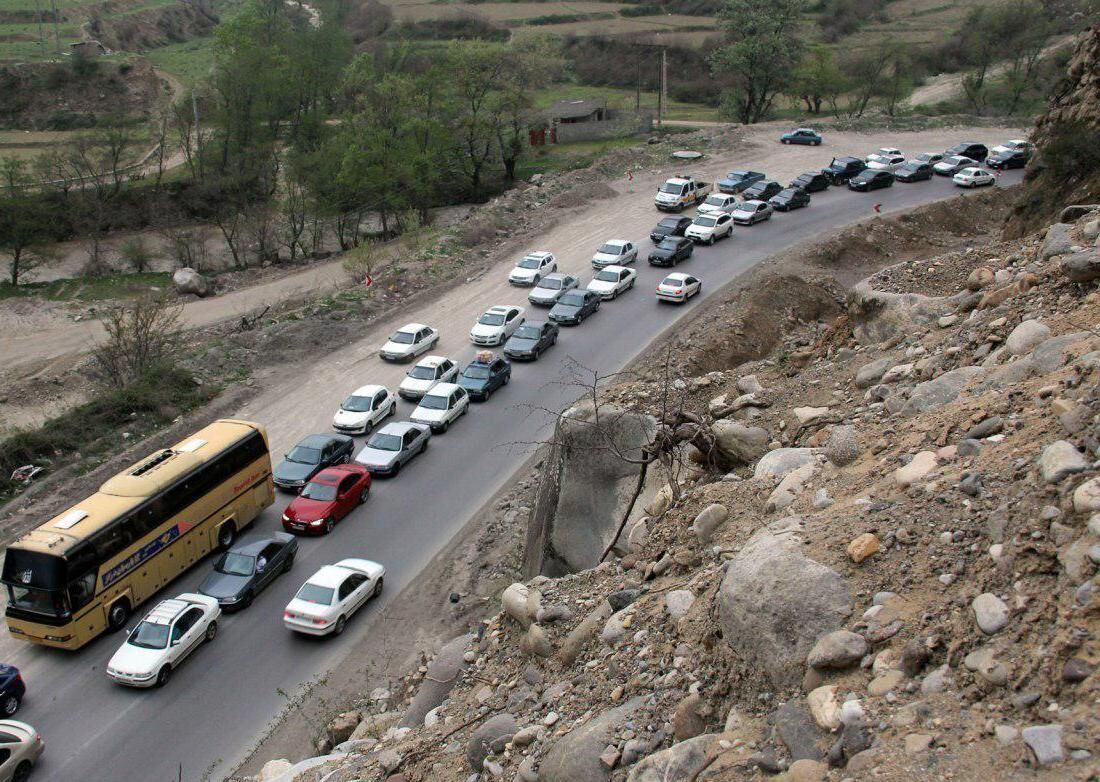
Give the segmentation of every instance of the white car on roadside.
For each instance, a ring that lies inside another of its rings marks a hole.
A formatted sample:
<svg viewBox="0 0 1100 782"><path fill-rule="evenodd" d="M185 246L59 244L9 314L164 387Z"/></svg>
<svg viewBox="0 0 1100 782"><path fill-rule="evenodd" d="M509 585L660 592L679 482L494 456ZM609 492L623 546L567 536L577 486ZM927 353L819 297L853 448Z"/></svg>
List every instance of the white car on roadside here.
<svg viewBox="0 0 1100 782"><path fill-rule="evenodd" d="M547 251L537 251L528 254L516 264L509 276L509 282L514 285L523 286L533 286L545 275L556 271L556 260L554 255Z"/></svg>
<svg viewBox="0 0 1100 782"><path fill-rule="evenodd" d="M34 766L44 750L44 743L38 731L20 720L0 720L0 754L4 759L0 761L0 782L23 782L28 779Z"/></svg>
<svg viewBox="0 0 1100 782"><path fill-rule="evenodd" d="M423 324L415 323L409 323L394 332L380 350L380 357L385 360L396 361L409 360L429 350L439 342L439 333L434 329Z"/></svg>
<svg viewBox="0 0 1100 782"><path fill-rule="evenodd" d="M360 387L345 399L335 414L332 425L334 429L345 434L368 434L375 426L396 413L396 400L386 387L372 384Z"/></svg>
<svg viewBox="0 0 1100 782"><path fill-rule="evenodd" d="M952 180L956 186L971 188L993 185L995 182L995 178L993 174L979 167L971 167L963 169L954 175Z"/></svg>
<svg viewBox="0 0 1100 782"><path fill-rule="evenodd" d="M708 196L704 202L698 207L697 214L701 215L706 214L728 213L733 211L736 207L738 203L737 196L732 194L719 193Z"/></svg>
<svg viewBox="0 0 1100 782"><path fill-rule="evenodd" d="M638 250L636 245L629 241L620 239L614 239L604 242L591 259L592 266L597 269L612 265L625 265L636 261Z"/></svg>
<svg viewBox="0 0 1100 782"><path fill-rule="evenodd" d="M486 346L495 346L503 344L525 320L524 308L516 306L500 305L491 307L482 314L470 332L470 339L474 344Z"/></svg>
<svg viewBox="0 0 1100 782"><path fill-rule="evenodd" d="M596 273L593 278L587 285L587 290L597 293L605 300L615 299L622 293L633 288L637 277L637 272L633 269L616 265L605 267Z"/></svg>
<svg viewBox="0 0 1100 782"><path fill-rule="evenodd" d="M290 630L309 635L338 635L342 633L349 618L372 598L380 594L383 588L385 569L381 564L365 559L349 558L331 565L324 566L306 581L286 607L283 614L284 625Z"/></svg>
<svg viewBox="0 0 1100 782"><path fill-rule="evenodd" d="M1008 140L1003 144L997 145L989 150L989 158L1005 152L1021 152L1030 153L1032 150L1032 145L1029 141L1021 139Z"/></svg>
<svg viewBox="0 0 1100 782"><path fill-rule="evenodd" d="M732 213L719 213L717 214L705 214L697 216L685 230L684 236L697 243L714 244L718 239L731 237L734 223Z"/></svg>
<svg viewBox="0 0 1100 782"><path fill-rule="evenodd" d="M656 296L658 301L666 301L676 303L682 303L701 292L701 280L689 274L674 272L665 277L656 289Z"/></svg>
<svg viewBox="0 0 1100 782"><path fill-rule="evenodd" d="M398 393L402 398L412 400L419 399L436 385L440 383L453 381L457 376L459 367L456 362L444 356L430 355L422 359L408 371L398 388Z"/></svg>
<svg viewBox="0 0 1100 782"><path fill-rule="evenodd" d="M884 170L894 172L906 163L906 159L900 155L874 155L868 158L867 164L867 168L873 170Z"/></svg>
<svg viewBox="0 0 1100 782"><path fill-rule="evenodd" d="M119 684L142 688L161 686L167 683L174 668L203 643L214 639L217 633L217 622L222 612L217 599L205 595L185 593L174 598L162 601L137 624L107 664L106 674Z"/></svg>
<svg viewBox="0 0 1100 782"><path fill-rule="evenodd" d="M428 425L435 434L445 432L453 422L468 412L470 401L467 391L454 383L446 382L437 385L421 397L419 404L410 416L411 421Z"/></svg>

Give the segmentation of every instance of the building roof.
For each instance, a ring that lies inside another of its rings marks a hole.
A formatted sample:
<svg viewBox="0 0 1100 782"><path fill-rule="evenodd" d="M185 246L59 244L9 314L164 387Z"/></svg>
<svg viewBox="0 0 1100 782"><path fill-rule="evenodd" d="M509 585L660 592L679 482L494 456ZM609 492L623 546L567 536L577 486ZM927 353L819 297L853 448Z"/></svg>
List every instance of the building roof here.
<svg viewBox="0 0 1100 782"><path fill-rule="evenodd" d="M603 101L578 99L579 100L563 100L555 102L548 112L551 117L560 119L577 118L588 116L597 111L607 107Z"/></svg>

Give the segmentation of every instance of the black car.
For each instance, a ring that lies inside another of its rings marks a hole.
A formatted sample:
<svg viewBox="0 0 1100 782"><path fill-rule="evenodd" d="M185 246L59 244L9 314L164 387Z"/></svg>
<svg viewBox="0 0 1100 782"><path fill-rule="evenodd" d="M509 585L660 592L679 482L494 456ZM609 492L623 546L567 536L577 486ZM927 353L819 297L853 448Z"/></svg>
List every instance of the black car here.
<svg viewBox="0 0 1100 782"><path fill-rule="evenodd" d="M989 168L997 170L1012 169L1022 168L1026 166L1030 156L1028 152L1021 150L1010 150L991 156L985 161L985 165Z"/></svg>
<svg viewBox="0 0 1100 782"><path fill-rule="evenodd" d="M934 172L931 164L920 162L912 161L906 163L897 169L894 174L896 180L902 182L912 182L932 180Z"/></svg>
<svg viewBox="0 0 1100 782"><path fill-rule="evenodd" d="M828 177L833 186L847 183L850 179L866 169L866 162L859 158L847 156L845 157L834 157L829 166L822 170L822 174Z"/></svg>
<svg viewBox="0 0 1100 782"><path fill-rule="evenodd" d="M510 382L511 364L502 358L491 358L487 360L477 359L466 366L458 380L458 385L467 391L472 401L485 401L498 389Z"/></svg>
<svg viewBox="0 0 1100 782"><path fill-rule="evenodd" d="M18 669L12 665L0 664L0 710L4 717L11 717L18 709L26 692L25 684Z"/></svg>
<svg viewBox="0 0 1100 782"><path fill-rule="evenodd" d="M783 190L779 193L769 199L770 206L779 211L790 211L790 210L809 206L810 202L810 196L804 189L791 187Z"/></svg>
<svg viewBox="0 0 1100 782"><path fill-rule="evenodd" d="M744 198L746 201L751 200L761 200L766 201L783 190L782 184L773 180L769 180L756 183L744 191Z"/></svg>
<svg viewBox="0 0 1100 782"><path fill-rule="evenodd" d="M809 193L824 191L830 186L830 180L823 172L805 172L790 182L789 187L802 189Z"/></svg>
<svg viewBox="0 0 1100 782"><path fill-rule="evenodd" d="M978 142L968 141L964 141L956 145L945 151L945 156L957 156L966 157L979 162L984 161L988 155L988 149L985 145Z"/></svg>
<svg viewBox="0 0 1100 782"><path fill-rule="evenodd" d="M316 434L308 436L286 454L284 460L273 470L273 481L276 487L285 491L297 492L315 475L323 469L334 464L346 463L351 460L354 442L351 436Z"/></svg>
<svg viewBox="0 0 1100 782"><path fill-rule="evenodd" d="M673 237L668 237L660 242L651 252L648 258L649 264L655 266L676 266L681 260L686 260L693 255L694 245L690 239Z"/></svg>
<svg viewBox="0 0 1100 782"><path fill-rule="evenodd" d="M565 325L578 325L600 308L601 297L593 291L575 289L563 295L551 310L549 314L550 320ZM672 241L687 241L690 245L690 240L684 239L678 239Z"/></svg>
<svg viewBox="0 0 1100 782"><path fill-rule="evenodd" d="M662 219L650 233L651 240L655 243L659 243L667 236L683 236L686 229L692 222L692 218L684 216L671 216Z"/></svg>
<svg viewBox="0 0 1100 782"><path fill-rule="evenodd" d="M718 181L717 185L720 192L728 194L738 194L757 182L764 180L766 177L764 173L750 170L729 171L726 178Z"/></svg>
<svg viewBox="0 0 1100 782"><path fill-rule="evenodd" d="M299 544L293 535L283 532L273 532L268 534L246 536L218 558L211 573L204 579L198 588L199 593L215 598L224 611L243 610L251 604L256 595L268 586L280 575L291 570Z"/></svg>
<svg viewBox="0 0 1100 782"><path fill-rule="evenodd" d="M868 191L891 187L895 178L892 172L881 170L866 170L849 180L848 185L849 188L856 191Z"/></svg>
<svg viewBox="0 0 1100 782"><path fill-rule="evenodd" d="M513 333L504 346L503 351L508 358L535 360L547 349L556 343L559 331L559 327L555 323L535 321L527 321Z"/></svg>

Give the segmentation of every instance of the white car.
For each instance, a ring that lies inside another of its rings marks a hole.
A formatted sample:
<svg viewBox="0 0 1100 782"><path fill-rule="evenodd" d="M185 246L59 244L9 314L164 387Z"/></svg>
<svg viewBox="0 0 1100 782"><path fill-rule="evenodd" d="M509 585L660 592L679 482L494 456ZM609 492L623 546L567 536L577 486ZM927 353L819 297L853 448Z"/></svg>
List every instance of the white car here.
<svg viewBox="0 0 1100 782"><path fill-rule="evenodd" d="M398 361L409 360L429 350L439 342L439 333L434 329L423 324L415 323L409 323L397 330L381 348L380 355L383 360Z"/></svg>
<svg viewBox="0 0 1100 782"><path fill-rule="evenodd" d="M701 292L701 283L699 279L691 275L683 273L671 273L657 286L656 293L657 300L678 303L684 303L691 297Z"/></svg>
<svg viewBox="0 0 1100 782"><path fill-rule="evenodd" d="M365 434L370 432L375 426L396 413L396 401L388 389L380 385L365 385L355 390L341 405L334 417L332 425L335 430L347 434Z"/></svg>
<svg viewBox="0 0 1100 782"><path fill-rule="evenodd" d="M1016 152L1014 151L1028 152L1032 152L1032 144L1026 140L1020 139L1016 139L1007 141L1003 144L995 146L989 150L989 157L1006 152Z"/></svg>
<svg viewBox="0 0 1100 782"><path fill-rule="evenodd" d="M685 230L684 236L697 243L714 244L718 239L731 237L734 223L732 213L720 213L718 214L705 214L697 216Z"/></svg>
<svg viewBox="0 0 1100 782"><path fill-rule="evenodd" d="M954 175L952 180L956 186L971 188L993 185L995 182L995 177L989 172L978 167L969 167L963 169Z"/></svg>
<svg viewBox="0 0 1100 782"><path fill-rule="evenodd" d="M398 387L398 393L402 398L410 400L418 400L438 383L451 382L457 377L459 368L456 362L444 356L431 355L422 359L408 371L405 378Z"/></svg>
<svg viewBox="0 0 1100 782"><path fill-rule="evenodd" d="M752 225L756 223L770 219L774 210L772 206L764 201L756 200L750 200L746 201L742 201L731 214L734 223L746 225Z"/></svg>
<svg viewBox="0 0 1100 782"><path fill-rule="evenodd" d="M899 148L886 147L877 149L869 158L875 156L882 157L901 156L901 152Z"/></svg>
<svg viewBox="0 0 1100 782"><path fill-rule="evenodd" d="M44 750L44 744L39 732L26 723L14 720L0 720L0 782L24 782L28 779L33 767Z"/></svg>
<svg viewBox="0 0 1100 782"><path fill-rule="evenodd" d="M592 266L597 269L612 265L625 265L636 261L638 250L636 245L626 240L613 239L605 242L597 251L591 260Z"/></svg>
<svg viewBox="0 0 1100 782"><path fill-rule="evenodd" d="M514 306L492 306L482 314L470 332L470 339L474 344L486 346L495 346L503 344L507 339L525 320L523 307Z"/></svg>
<svg viewBox="0 0 1100 782"><path fill-rule="evenodd" d="M710 195L698 208L697 215L727 213L732 212L736 207L738 203L737 196L732 194L719 193Z"/></svg>
<svg viewBox="0 0 1100 782"><path fill-rule="evenodd" d="M528 254L516 264L509 276L509 282L514 285L521 286L533 286L544 276L556 270L556 260L554 255L546 251L537 251Z"/></svg>
<svg viewBox="0 0 1100 782"><path fill-rule="evenodd" d="M615 299L622 293L633 288L638 273L633 269L615 265L611 265L600 270L587 285L587 290L595 292L606 300Z"/></svg>
<svg viewBox="0 0 1100 782"><path fill-rule="evenodd" d="M914 162L923 163L934 165L940 162L944 159L944 154L936 152L922 152L914 158Z"/></svg>
<svg viewBox="0 0 1100 782"><path fill-rule="evenodd" d="M950 156L933 165L933 172L942 176L951 176L965 168L976 166L977 162L969 158L958 156Z"/></svg>
<svg viewBox="0 0 1100 782"><path fill-rule="evenodd" d="M469 396L466 390L451 382L438 384L422 396L417 407L409 417L414 422L428 425L434 433L446 432L451 423L467 413L469 408Z"/></svg>
<svg viewBox="0 0 1100 782"><path fill-rule="evenodd" d="M532 304L546 306L553 306L564 293L578 286L579 281L575 276L559 273L554 273L544 277L528 295L528 299Z"/></svg>
<svg viewBox="0 0 1100 782"><path fill-rule="evenodd" d="M873 170L884 170L894 172L906 163L906 159L900 155L876 155L868 159L867 168Z"/></svg>
<svg viewBox="0 0 1100 782"><path fill-rule="evenodd" d="M107 675L119 684L143 688L165 685L174 668L204 642L213 640L217 633L217 622L222 612L217 599L205 595L185 593L175 598L162 601L139 622L109 661L106 668Z"/></svg>
<svg viewBox="0 0 1100 782"><path fill-rule="evenodd" d="M306 581L284 610L284 625L291 630L308 635L338 635L342 633L349 618L370 599L380 594L383 588L385 569L381 564L365 559L349 558L332 565L325 565Z"/></svg>

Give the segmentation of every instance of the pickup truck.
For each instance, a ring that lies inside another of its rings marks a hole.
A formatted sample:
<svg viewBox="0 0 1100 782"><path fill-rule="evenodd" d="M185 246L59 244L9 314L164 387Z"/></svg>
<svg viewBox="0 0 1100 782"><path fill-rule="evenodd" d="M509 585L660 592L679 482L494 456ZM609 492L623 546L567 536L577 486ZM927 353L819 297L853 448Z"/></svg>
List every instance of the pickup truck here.
<svg viewBox="0 0 1100 782"><path fill-rule="evenodd" d="M686 208L702 201L711 193L712 184L708 182L696 181L692 176L679 176L667 180L658 190L654 200L657 208L662 211L681 212Z"/></svg>

